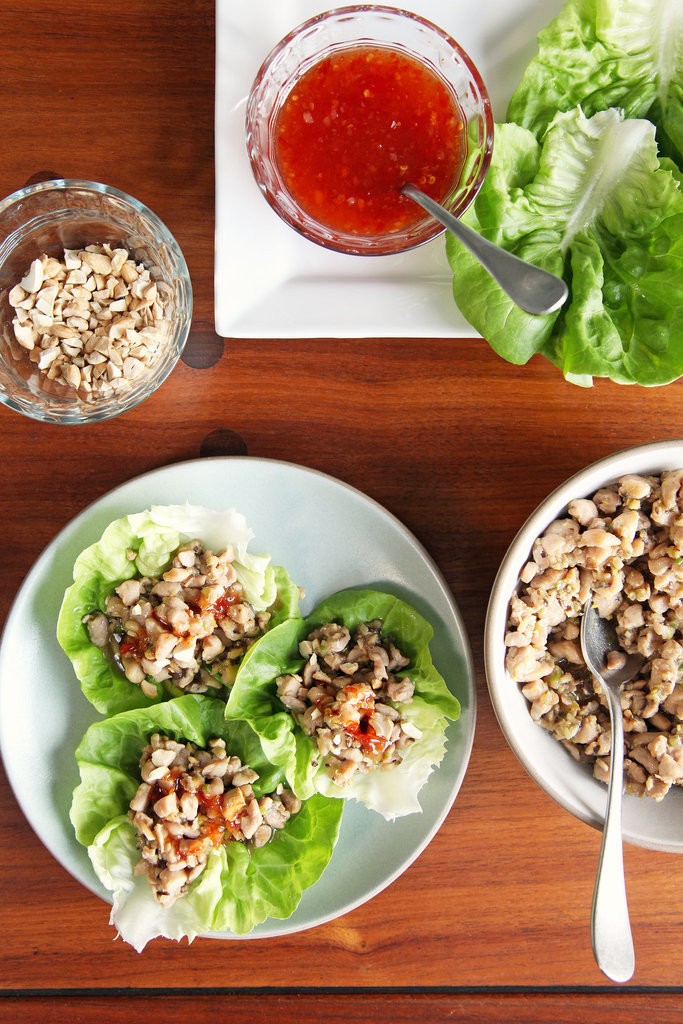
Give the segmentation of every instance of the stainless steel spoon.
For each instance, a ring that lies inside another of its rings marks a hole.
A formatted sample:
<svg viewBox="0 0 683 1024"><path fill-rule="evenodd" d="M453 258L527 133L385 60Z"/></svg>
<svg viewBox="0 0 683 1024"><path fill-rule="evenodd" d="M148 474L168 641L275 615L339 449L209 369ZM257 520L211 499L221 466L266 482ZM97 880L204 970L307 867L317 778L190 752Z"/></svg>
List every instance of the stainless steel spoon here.
<svg viewBox="0 0 683 1024"><path fill-rule="evenodd" d="M632 977L635 967L635 957L628 910L623 862L622 811L624 736L621 692L623 685L637 675L645 659L639 654L626 655L622 652L612 622L601 617L589 599L585 607L581 625L581 648L585 661L595 680L601 684L608 699L611 727L610 773L604 827L593 898L591 918L591 936L595 960L604 974L615 982L626 982ZM612 651L621 652L626 661L614 669L607 666L607 655Z"/></svg>
<svg viewBox="0 0 683 1024"><path fill-rule="evenodd" d="M555 311L565 302L568 294L568 287L561 278L523 260L492 243L464 224L451 213L412 184L406 184L402 189L403 194L417 203L453 233L470 251L512 300L525 311L534 314L545 314Z"/></svg>

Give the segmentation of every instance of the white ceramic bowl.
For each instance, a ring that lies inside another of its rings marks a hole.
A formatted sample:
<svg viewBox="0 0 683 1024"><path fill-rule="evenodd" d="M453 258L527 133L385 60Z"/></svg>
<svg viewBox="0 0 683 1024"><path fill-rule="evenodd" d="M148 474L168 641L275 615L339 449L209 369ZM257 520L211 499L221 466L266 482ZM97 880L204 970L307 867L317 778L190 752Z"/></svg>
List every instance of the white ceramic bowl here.
<svg viewBox="0 0 683 1024"><path fill-rule="evenodd" d="M602 486L625 474L633 473L647 475L683 467L683 440L669 440L620 451L589 466L569 479L548 496L524 524L507 551L494 582L488 608L485 631L485 664L489 692L498 721L510 746L526 770L542 789L573 815L594 827L602 829L607 792L607 787L593 778L591 765L576 762L566 750L530 717L528 703L519 686L506 672L504 639L510 598L518 585L519 573L529 559L533 542L555 518L564 513L570 500L591 495ZM660 803L646 797L625 796L623 807L623 834L625 840L637 845L662 851L683 853L683 787L674 787Z"/></svg>

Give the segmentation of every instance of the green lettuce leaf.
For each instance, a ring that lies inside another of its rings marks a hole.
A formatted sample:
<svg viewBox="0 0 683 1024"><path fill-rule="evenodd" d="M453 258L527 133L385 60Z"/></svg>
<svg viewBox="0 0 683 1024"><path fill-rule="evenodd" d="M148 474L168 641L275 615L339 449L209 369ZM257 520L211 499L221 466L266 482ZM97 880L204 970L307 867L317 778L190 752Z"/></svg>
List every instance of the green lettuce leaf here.
<svg viewBox="0 0 683 1024"><path fill-rule="evenodd" d="M318 794L304 804L266 846L250 851L242 844L233 842L211 852L205 870L175 904L165 909L155 901L148 880L133 873L139 859L133 827L127 816L128 803L138 788L140 753L154 731L205 746L210 738L223 737L229 750L260 774L253 791L257 797L273 790L283 778L282 771L269 763L256 734L245 722L226 721L223 702L198 695L188 695L145 709L136 709L96 723L87 730L75 752L82 780L74 792L70 816L79 842L86 846L97 876L113 897L111 921L123 938L139 951L156 935L178 940L212 932L247 933L267 918L287 919L297 907L303 891L315 883L329 862L338 834L343 806Z"/></svg>
<svg viewBox="0 0 683 1024"><path fill-rule="evenodd" d="M568 0L560 13L538 36L538 54L530 63L509 104L508 119L530 129L540 137L558 112L580 105L587 116L612 107L621 108L629 118L647 118L656 123L662 149L683 165L683 4L678 0Z"/></svg>
<svg viewBox="0 0 683 1024"><path fill-rule="evenodd" d="M300 797L307 798L316 792L343 799L352 798L379 812L388 820L421 810L418 795L434 767L440 763L445 752L447 723L459 717L460 707L432 662L429 645L433 632L431 625L411 606L393 595L375 590L351 589L335 594L322 603L303 621L290 620L268 633L253 646L244 659L226 706L227 717L248 721L258 734L266 756L284 769L288 783ZM299 641L319 625L337 621L353 631L361 622L382 619L384 632L394 637L398 647L412 662L405 672L415 684L415 696L409 704L401 704L400 711L422 731L422 737L409 746L402 763L391 769L356 776L343 788L333 784L318 757L314 740L303 732L277 696L276 677L301 670L303 662L298 650Z"/></svg>
<svg viewBox="0 0 683 1024"><path fill-rule="evenodd" d="M182 542L198 537L208 549L219 552L231 544L236 552L236 571L247 598L257 610L272 609L270 627L298 614L299 590L284 568L271 565L269 556L250 552L247 547L254 535L242 515L233 510L222 512L188 504L173 506L155 506L145 512L132 514L111 523L98 541L83 551L76 561L73 572L74 583L66 591L58 619L57 639L73 665L83 693L99 712L110 715L137 707L146 707L176 695L170 684L158 684L157 698L146 698L139 686L132 684L102 650L91 643L83 617L96 609L104 610L106 598L122 581L137 575L158 575L163 571Z"/></svg>
<svg viewBox="0 0 683 1024"><path fill-rule="evenodd" d="M541 142L527 129L511 124L498 125L491 170L466 220L487 238L522 257L566 278L571 296L562 309L546 316L533 316L518 309L452 234L447 236L447 254L454 274L453 291L458 307L501 357L521 365L539 351L554 362L575 383L590 385L593 377L607 377L621 383L666 384L683 374L683 193L668 161L659 162L653 127L647 120L626 119L613 108L588 117L578 108L556 115Z"/></svg>

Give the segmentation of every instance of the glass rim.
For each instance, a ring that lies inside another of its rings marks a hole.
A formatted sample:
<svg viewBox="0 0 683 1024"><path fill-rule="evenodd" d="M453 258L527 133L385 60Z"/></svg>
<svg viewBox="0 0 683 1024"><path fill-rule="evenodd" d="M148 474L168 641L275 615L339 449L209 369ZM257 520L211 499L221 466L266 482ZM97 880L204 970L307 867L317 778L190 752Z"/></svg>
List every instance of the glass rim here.
<svg viewBox="0 0 683 1024"><path fill-rule="evenodd" d="M273 61L278 53L285 49L295 39L305 31L320 23L340 17L348 18L353 15L377 14L393 20L403 20L408 19L435 33L454 50L467 66L480 85L482 94L488 99L488 94L477 68L470 56L450 33L423 15L398 7L381 4L351 4L353 5L335 7L312 16L299 23L275 44L264 59L255 77L255 83ZM388 43L383 45L391 46L395 44Z"/></svg>
<svg viewBox="0 0 683 1024"><path fill-rule="evenodd" d="M127 205L152 223L159 234L160 240L172 250L179 266L179 272L189 280L189 272L184 255L175 237L162 219L147 205L121 189L98 181L78 178L54 178L24 186L12 192L0 200L0 216L21 201L44 192L65 192L70 189L113 197Z"/></svg>

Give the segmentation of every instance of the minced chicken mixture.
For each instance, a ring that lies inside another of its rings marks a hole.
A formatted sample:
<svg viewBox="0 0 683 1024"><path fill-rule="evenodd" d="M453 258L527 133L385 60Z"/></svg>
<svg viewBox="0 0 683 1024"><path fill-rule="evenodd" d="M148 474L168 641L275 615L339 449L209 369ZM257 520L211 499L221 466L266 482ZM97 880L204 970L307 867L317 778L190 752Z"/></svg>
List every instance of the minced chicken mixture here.
<svg viewBox="0 0 683 1024"><path fill-rule="evenodd" d="M407 676L400 677L395 674L409 665L409 660L397 648L391 639L383 635L381 620L358 625L353 634L344 626L334 623L324 625L309 634L300 645L300 653L307 661L300 673L280 676L277 681L278 696L305 732L314 739L327 772L336 784L345 785L358 773L363 773L379 768L389 768L401 763L406 748L422 734L394 705L411 702L415 686Z"/></svg>
<svg viewBox="0 0 683 1024"><path fill-rule="evenodd" d="M234 552L229 548L217 554L205 549L200 541L193 540L178 549L168 570L159 577L139 577L125 580L107 597L104 612L94 611L83 618L92 642L109 653L130 682L140 686L147 697L157 697L157 683L168 680L185 692L200 693L232 685L240 661L248 649L264 632L270 619L270 612L257 612L245 598L234 567Z"/></svg>
<svg viewBox="0 0 683 1024"><path fill-rule="evenodd" d="M251 785L258 779L257 773L227 752L224 739L210 739L206 749L189 742L179 742L161 734L153 734L141 755L140 768L142 781L130 804L129 817L135 828L141 859L134 872L147 877L159 904L168 907L186 892L191 882L200 875L212 850L232 841L246 843L255 848L265 845L301 806L301 801L281 785L272 794L256 799Z"/></svg>
<svg viewBox="0 0 683 1024"><path fill-rule="evenodd" d="M534 719L560 741L577 759L592 762L595 777L608 781L611 734L607 701L584 664L580 645L580 618L589 596L603 617L613 619L622 649L628 653L638 652L647 658L638 677L623 686L622 702L625 737L625 791L661 800L673 785L681 785L683 773L683 469L652 476L627 475L591 496L569 502L566 516L554 521L533 544L532 557L521 573L520 588L511 600L506 645L506 667L512 679L520 683Z"/></svg>

